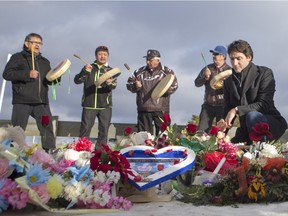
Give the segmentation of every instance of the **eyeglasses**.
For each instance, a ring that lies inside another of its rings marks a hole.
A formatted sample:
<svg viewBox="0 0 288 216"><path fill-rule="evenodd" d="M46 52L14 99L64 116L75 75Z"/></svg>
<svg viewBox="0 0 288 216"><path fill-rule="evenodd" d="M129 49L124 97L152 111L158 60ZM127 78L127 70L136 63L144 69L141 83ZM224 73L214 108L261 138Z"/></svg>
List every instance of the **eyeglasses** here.
<svg viewBox="0 0 288 216"><path fill-rule="evenodd" d="M40 46L44 44L41 42L31 41L27 41L33 44L36 44Z"/></svg>
<svg viewBox="0 0 288 216"><path fill-rule="evenodd" d="M222 54L217 53L213 53L213 56L217 56Z"/></svg>

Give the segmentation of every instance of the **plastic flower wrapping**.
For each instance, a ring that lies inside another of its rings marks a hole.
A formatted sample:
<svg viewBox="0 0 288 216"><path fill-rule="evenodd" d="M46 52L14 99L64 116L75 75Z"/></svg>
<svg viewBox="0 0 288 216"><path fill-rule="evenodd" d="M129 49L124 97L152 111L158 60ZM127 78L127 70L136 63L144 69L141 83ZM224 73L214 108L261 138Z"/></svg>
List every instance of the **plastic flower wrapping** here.
<svg viewBox="0 0 288 216"><path fill-rule="evenodd" d="M59 148L53 152L47 153L36 146L31 146L25 145L21 146L15 145L11 140L9 145L1 143L0 148L0 213L9 209L21 209L31 203L53 212L62 211L75 210L80 213L89 212L89 210L120 209L125 210L129 210L132 206L131 202L123 197L116 197L115 186L120 180L126 179L130 169L129 164L119 152L111 150L108 145L103 146L103 150L93 151L91 141L85 138L79 138L78 141ZM5 143L9 142L5 139Z"/></svg>

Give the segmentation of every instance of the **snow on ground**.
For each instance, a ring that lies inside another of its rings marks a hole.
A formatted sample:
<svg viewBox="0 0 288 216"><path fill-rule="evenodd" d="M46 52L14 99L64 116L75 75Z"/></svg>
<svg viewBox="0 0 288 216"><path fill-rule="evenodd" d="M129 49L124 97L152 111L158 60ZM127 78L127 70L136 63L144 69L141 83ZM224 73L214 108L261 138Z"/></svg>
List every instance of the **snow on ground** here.
<svg viewBox="0 0 288 216"><path fill-rule="evenodd" d="M37 209L29 208L19 211L14 210L8 211L1 214L1 216L41 216L49 216L56 215L67 216L78 215L93 216L97 215L102 216L177 216L175 215L184 216L250 216L288 216L288 202L268 204L240 204L236 206L225 206L221 207L215 206L194 206L191 204L187 204L177 201L172 201L168 202L162 202L140 203L134 204L132 208L128 211L106 212L97 212L85 214L71 213L56 213L48 212L37 207Z"/></svg>

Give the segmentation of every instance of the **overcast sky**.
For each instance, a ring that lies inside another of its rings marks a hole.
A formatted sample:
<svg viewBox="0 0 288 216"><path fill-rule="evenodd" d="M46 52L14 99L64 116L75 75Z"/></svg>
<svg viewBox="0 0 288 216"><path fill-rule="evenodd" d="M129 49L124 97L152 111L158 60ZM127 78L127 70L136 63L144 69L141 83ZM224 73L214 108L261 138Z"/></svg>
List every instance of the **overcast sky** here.
<svg viewBox="0 0 288 216"><path fill-rule="evenodd" d="M110 52L109 65L121 69L121 74L118 80L118 86L113 92L113 112L112 123L136 123L136 95L126 90L126 82L130 74L123 64L127 63L133 71L146 64L143 57L148 49L156 49L160 51L162 63L174 70L178 79L179 88L171 97L171 117L173 123L185 124L194 114L198 115L203 101L204 87L196 88L193 81L205 65L201 56L203 52L207 63L211 63L212 57L209 51L219 45L228 46L232 41L240 39L247 40L250 44L254 52L254 64L270 67L273 71L276 80L275 105L288 121L287 82L288 65L286 59L288 47L288 2L281 2L218 1L133 1L51 1L0 1L1 30L0 39L0 65L2 72L6 63L8 54L21 51L25 36L33 31L42 35L44 44L41 51L43 55L49 59L52 69L61 61L67 58L71 61L70 74L66 72L62 77L61 86L56 87L57 99L53 101L51 87L49 92L52 115L58 115L60 121L81 121L81 104L82 90L83 86L74 84L73 80L75 75L79 73L84 64L72 55L75 53L92 63L95 59L94 53L96 46L105 45L109 47ZM7 81L0 119L10 119L12 107L11 102L11 83ZM2 87L3 79L1 75L0 82Z"/></svg>

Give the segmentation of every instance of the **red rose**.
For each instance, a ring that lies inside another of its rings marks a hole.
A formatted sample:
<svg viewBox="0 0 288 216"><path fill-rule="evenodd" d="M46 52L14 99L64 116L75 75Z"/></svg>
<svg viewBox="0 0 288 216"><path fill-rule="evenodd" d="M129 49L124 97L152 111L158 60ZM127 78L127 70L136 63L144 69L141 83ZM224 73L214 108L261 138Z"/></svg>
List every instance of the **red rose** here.
<svg viewBox="0 0 288 216"><path fill-rule="evenodd" d="M256 123L256 125L252 128L253 130L254 131L249 134L249 138L253 141L261 141L263 136L264 137L266 136L270 139L272 139L272 135L270 131L269 124L265 122L260 122L262 123Z"/></svg>
<svg viewBox="0 0 288 216"><path fill-rule="evenodd" d="M160 127L160 131L163 132L167 129L167 125L163 122L161 126Z"/></svg>
<svg viewBox="0 0 288 216"><path fill-rule="evenodd" d="M49 123L49 116L42 116L42 124L43 126L47 126Z"/></svg>
<svg viewBox="0 0 288 216"><path fill-rule="evenodd" d="M197 130L197 126L194 124L189 123L186 127L187 132L190 134L195 134Z"/></svg>
<svg viewBox="0 0 288 216"><path fill-rule="evenodd" d="M127 127L124 131L125 136L126 135L129 135L131 133L132 129L131 127Z"/></svg>
<svg viewBox="0 0 288 216"><path fill-rule="evenodd" d="M217 136L219 129L217 126L212 126L211 130L209 132L210 136L211 135Z"/></svg>
<svg viewBox="0 0 288 216"><path fill-rule="evenodd" d="M172 123L171 122L171 119L169 114L164 114L163 117L164 122L168 124Z"/></svg>

